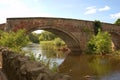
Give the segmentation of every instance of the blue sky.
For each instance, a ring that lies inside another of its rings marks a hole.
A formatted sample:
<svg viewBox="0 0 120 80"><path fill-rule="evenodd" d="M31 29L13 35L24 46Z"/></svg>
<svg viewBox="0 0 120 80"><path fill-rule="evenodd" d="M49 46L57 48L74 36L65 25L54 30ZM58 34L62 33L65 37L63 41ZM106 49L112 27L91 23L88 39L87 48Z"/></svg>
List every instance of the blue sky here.
<svg viewBox="0 0 120 80"><path fill-rule="evenodd" d="M13 17L53 17L70 18L84 20L91 20L89 21L100 20L101 22L114 23L119 17L120 19L120 0L0 0L0 23L2 23L6 22L6 18Z"/></svg>

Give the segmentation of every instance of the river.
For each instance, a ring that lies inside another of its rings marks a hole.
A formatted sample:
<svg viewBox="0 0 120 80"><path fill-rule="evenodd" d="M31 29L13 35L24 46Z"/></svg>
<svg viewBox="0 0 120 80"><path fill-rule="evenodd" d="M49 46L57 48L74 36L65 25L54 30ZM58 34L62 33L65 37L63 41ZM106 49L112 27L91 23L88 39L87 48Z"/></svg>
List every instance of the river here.
<svg viewBox="0 0 120 80"><path fill-rule="evenodd" d="M56 64L57 62L57 66L59 70L59 73L63 73L64 74L70 75L72 80L120 80L120 57L118 56L114 56L108 55L104 56L96 55L79 55L77 54L81 54L76 52L69 53L69 55L66 55L65 52L57 51L53 49L50 46L50 49L43 48L43 46L41 46L38 44L29 44L29 45L23 48L23 50L28 51L32 51L35 55L35 56L39 58L40 56L41 58L39 59L46 60L50 60L51 64L55 62Z"/></svg>

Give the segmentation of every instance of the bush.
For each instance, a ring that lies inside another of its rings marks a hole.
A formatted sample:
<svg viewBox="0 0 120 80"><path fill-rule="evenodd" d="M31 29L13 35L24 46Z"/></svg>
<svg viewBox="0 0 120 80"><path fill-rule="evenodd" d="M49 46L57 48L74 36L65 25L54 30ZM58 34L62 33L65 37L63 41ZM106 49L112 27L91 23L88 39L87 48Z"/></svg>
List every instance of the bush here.
<svg viewBox="0 0 120 80"><path fill-rule="evenodd" d="M94 32L96 36L98 33L99 28L101 30L102 30L101 23L100 21L96 20L94 22Z"/></svg>
<svg viewBox="0 0 120 80"><path fill-rule="evenodd" d="M16 32L6 32L0 31L0 35L1 33L0 38L0 45L6 47L7 47L14 51L21 51L21 48L25 46L26 46L29 41L28 36L25 35L25 30L19 30Z"/></svg>
<svg viewBox="0 0 120 80"><path fill-rule="evenodd" d="M38 35L34 33L30 33L28 36L30 41L33 43L39 43L39 39Z"/></svg>
<svg viewBox="0 0 120 80"><path fill-rule="evenodd" d="M65 44L65 42L59 38L55 38L54 43L56 46L61 46Z"/></svg>
<svg viewBox="0 0 120 80"><path fill-rule="evenodd" d="M47 41L54 40L57 36L50 32L46 31L45 31L41 33L39 37L39 40L42 41Z"/></svg>
<svg viewBox="0 0 120 80"><path fill-rule="evenodd" d="M101 32L100 29L97 35L92 37L88 43L87 48L88 46L88 52L91 53L98 54L102 54L111 53L112 49L112 46L110 34L107 32Z"/></svg>
<svg viewBox="0 0 120 80"><path fill-rule="evenodd" d="M114 25L115 24L119 26L120 26L120 18L119 18L115 21Z"/></svg>

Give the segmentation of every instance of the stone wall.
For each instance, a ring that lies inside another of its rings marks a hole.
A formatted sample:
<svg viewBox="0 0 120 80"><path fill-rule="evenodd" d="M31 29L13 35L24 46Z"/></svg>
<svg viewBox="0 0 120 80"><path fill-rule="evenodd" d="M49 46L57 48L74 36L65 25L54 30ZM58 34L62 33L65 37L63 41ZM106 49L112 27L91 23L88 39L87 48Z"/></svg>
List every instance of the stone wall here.
<svg viewBox="0 0 120 80"><path fill-rule="evenodd" d="M4 30L6 26L6 23L2 23L4 24L0 24L0 30Z"/></svg>
<svg viewBox="0 0 120 80"><path fill-rule="evenodd" d="M13 52L9 50L6 48L0 47L0 53L2 53L3 61L3 66L2 64L3 71L6 75L8 79L9 80L70 80L70 77L68 75L64 75L59 73L53 73L43 65L39 62L31 61L29 58L29 57L24 56Z"/></svg>

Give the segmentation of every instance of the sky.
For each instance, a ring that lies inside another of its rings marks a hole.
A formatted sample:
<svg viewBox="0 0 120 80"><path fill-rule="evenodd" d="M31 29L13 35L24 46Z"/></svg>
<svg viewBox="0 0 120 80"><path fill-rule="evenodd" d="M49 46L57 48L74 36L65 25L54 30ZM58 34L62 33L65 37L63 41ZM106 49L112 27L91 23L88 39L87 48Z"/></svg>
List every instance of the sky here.
<svg viewBox="0 0 120 80"><path fill-rule="evenodd" d="M119 17L120 19L120 0L0 0L0 23L4 23L6 22L6 18L17 17L50 17L65 18L69 18L82 20L86 20L90 21L99 20L102 22L110 23L114 23Z"/></svg>

